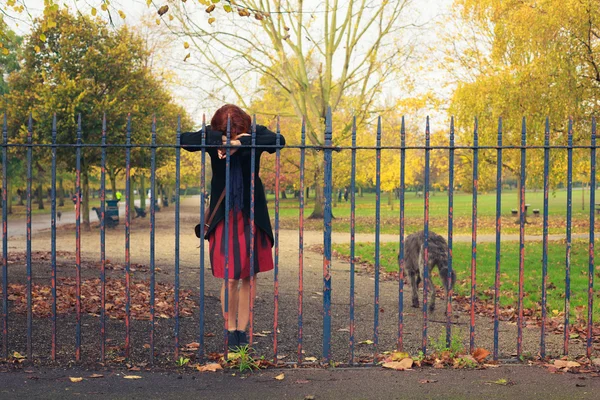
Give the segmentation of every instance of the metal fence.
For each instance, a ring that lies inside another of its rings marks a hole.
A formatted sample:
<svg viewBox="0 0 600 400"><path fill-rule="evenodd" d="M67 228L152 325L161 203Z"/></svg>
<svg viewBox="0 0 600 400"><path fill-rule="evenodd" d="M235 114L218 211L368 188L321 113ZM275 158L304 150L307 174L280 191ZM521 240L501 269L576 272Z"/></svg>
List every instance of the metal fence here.
<svg viewBox="0 0 600 400"><path fill-rule="evenodd" d="M596 122L593 118L589 145L573 146L573 123L569 121L568 146L551 145L549 123L546 119L544 146L527 145L526 123L523 119L520 147L502 145L503 129L501 118L498 123L497 146L479 146L477 119L474 126L472 146L455 145L454 120L451 121L448 146L430 146L429 117L425 129L425 146L407 146L404 118L397 146L381 146L382 126L379 118L375 146L356 146L356 120L352 128L352 146L333 146L332 112L328 109L323 146L306 145L305 123L303 123L300 145L286 145L286 151L300 151L300 163L298 236L299 240L298 267L297 364L303 363L304 273L304 254L305 158L307 150L322 150L324 164L323 177L324 214L323 249L322 357L320 361L332 361L332 280L336 278L332 272L332 152L337 151L351 151L350 215L349 326L348 343L350 364L355 362L355 323L356 161L357 150L374 150L376 154L375 258L373 304L373 362L378 359L380 333L380 232L381 150L400 151L399 208L398 219L399 267L396 346L398 350L404 349L406 312L404 305L405 174L407 150L423 149L425 156L423 227L425 235L423 276L428 278L428 251L431 150L438 149L449 151L448 207L449 287L453 268L453 238L455 170L455 151L460 150L473 151L472 194L472 248L470 268L470 299L469 348L474 351L477 334L475 319L476 314L478 167L479 150L493 150L497 153L496 208L496 245L493 326L493 358L499 358L499 308L501 272L501 209L503 150L516 148L521 153L520 186L520 233L517 355L522 356L525 241L525 199L527 150L542 149L544 153L543 257L542 262L541 302L542 318L539 347L541 358L546 356L548 220L549 169L551 149L567 150L567 196L565 282L564 355L569 353L572 196L573 166L573 149L590 149L590 171L589 252L586 352L591 357L593 340L594 214L596 179ZM29 117L27 143L9 143L7 121L5 113L2 143L2 226L3 232L2 295L2 357L9 357L10 337L26 335L28 360L33 360L32 339L34 322L32 308L32 150L38 146L52 153L51 202L51 286L52 290L51 359L56 360L57 337L56 206L56 153L58 148L70 148L76 151L76 249L76 288L75 361L81 361L82 312L81 307L81 151L92 146L101 149L100 209L100 279L102 283L100 313L98 330L100 337L99 359L104 362L106 353L106 230L105 217L106 149L116 148L125 151L125 302L126 300L124 357L130 357L131 292L130 222L131 149L148 147L151 152L151 200L155 202L156 148L171 148L175 150L176 168L175 215L174 310L173 352L177 358L181 347L179 306L180 274L180 129L176 130L176 144L156 144L156 120L152 125L152 142L148 145L131 143L131 120L127 125L126 144L110 144L104 119L102 131L102 143L82 143L81 117L79 117L76 144L57 144L56 116L53 121L51 144L32 144L33 122ZM27 251L26 255L27 293L26 332L9 330L10 303L8 296L9 268L7 197L8 171L8 149L25 148L27 157ZM274 147L276 172L274 228L273 317L273 360L278 361L279 287L280 185L281 147L278 142ZM150 204L150 322L149 331L150 363L155 359L155 207ZM205 246L200 246L197 336L199 359L205 358ZM252 164L250 225L254 227L256 141L254 118L252 133L251 160ZM428 340L428 320L427 285L423 285L421 350L427 354ZM450 344L452 332L452 289L446 299L446 342ZM206 149L213 146L207 145L204 137L201 145L200 186L206 188ZM204 236L204 216L205 191L200 191L200 237ZM254 295L251 295L249 337L252 344L254 333ZM224 348L227 353L228 305L225 301ZM254 265L254 238L250 242L250 265ZM230 146L227 150L226 173L230 172ZM225 219L229 214L229 201L225 200ZM226 232L225 254L228 254L228 236ZM227 219L224 226L230 230ZM226 277L229 266L226 261Z"/></svg>

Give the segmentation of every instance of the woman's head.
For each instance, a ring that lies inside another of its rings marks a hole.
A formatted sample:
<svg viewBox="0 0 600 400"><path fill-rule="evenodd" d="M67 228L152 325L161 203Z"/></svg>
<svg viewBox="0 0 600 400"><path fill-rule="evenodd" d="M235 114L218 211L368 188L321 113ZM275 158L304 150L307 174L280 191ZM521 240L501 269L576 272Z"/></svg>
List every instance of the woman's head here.
<svg viewBox="0 0 600 400"><path fill-rule="evenodd" d="M238 106L231 104L226 104L216 111L211 120L211 129L225 133L227 130L227 125L228 117L230 120L230 129L232 140L239 134L248 133L251 126L251 117Z"/></svg>

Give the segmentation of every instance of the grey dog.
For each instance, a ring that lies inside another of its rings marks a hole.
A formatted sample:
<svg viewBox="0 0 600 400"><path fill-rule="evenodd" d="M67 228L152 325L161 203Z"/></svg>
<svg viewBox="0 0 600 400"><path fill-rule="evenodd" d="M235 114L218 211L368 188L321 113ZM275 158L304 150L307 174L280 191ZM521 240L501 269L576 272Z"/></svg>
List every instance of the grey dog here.
<svg viewBox="0 0 600 400"><path fill-rule="evenodd" d="M454 287L456 275L452 270L451 287L448 287L448 246L446 240L434 232L428 231L428 269L429 273L428 282L428 289L431 295L431 299L429 305L429 310L434 312L435 306L435 289L431 280L431 273L434 267L438 268L443 285L446 290L446 297L449 290ZM412 294L412 307L419 308L418 289L419 283L423 280L424 258L424 241L425 243L424 231L420 231L406 237L405 241L404 250L405 271L409 274L411 280ZM400 255L398 261L400 264Z"/></svg>

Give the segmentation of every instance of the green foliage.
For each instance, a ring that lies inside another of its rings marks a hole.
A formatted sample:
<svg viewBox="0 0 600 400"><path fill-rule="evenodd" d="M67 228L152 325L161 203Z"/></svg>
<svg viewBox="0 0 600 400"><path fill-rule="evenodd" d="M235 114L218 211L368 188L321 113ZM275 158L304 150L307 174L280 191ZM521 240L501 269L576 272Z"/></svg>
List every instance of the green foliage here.
<svg viewBox="0 0 600 400"><path fill-rule="evenodd" d="M180 356L178 360L176 360L176 364L178 367L182 367L188 364L190 360L189 358L185 358L181 356Z"/></svg>
<svg viewBox="0 0 600 400"><path fill-rule="evenodd" d="M252 349L247 345L237 347L235 352L228 353L232 356L229 358L236 361L236 365L240 372L251 371L260 369L259 365L254 359L252 355Z"/></svg>
<svg viewBox="0 0 600 400"><path fill-rule="evenodd" d="M435 354L440 354L444 352L449 352L450 358L454 358L459 355L465 353L465 349L462 343L461 332L457 328L452 331L450 346L447 346L446 337L446 332L440 332L439 338L431 337L429 339L429 343Z"/></svg>

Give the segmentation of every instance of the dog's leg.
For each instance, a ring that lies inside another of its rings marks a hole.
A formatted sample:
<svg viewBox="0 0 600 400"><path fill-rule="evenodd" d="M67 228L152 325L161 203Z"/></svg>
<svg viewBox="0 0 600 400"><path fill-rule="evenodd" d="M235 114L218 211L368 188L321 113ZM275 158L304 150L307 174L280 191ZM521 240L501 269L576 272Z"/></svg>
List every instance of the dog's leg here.
<svg viewBox="0 0 600 400"><path fill-rule="evenodd" d="M416 308L419 308L418 289L417 275L411 269L410 276L412 292L412 306Z"/></svg>
<svg viewBox="0 0 600 400"><path fill-rule="evenodd" d="M429 311L432 312L434 311L435 307L435 297L436 299L435 292L435 288L430 277L427 280L428 289L430 292L430 298Z"/></svg>

